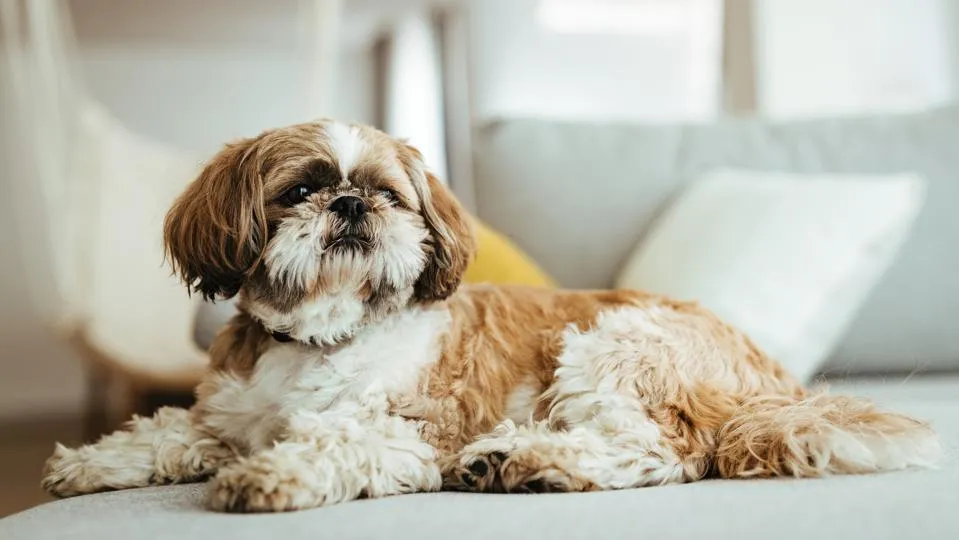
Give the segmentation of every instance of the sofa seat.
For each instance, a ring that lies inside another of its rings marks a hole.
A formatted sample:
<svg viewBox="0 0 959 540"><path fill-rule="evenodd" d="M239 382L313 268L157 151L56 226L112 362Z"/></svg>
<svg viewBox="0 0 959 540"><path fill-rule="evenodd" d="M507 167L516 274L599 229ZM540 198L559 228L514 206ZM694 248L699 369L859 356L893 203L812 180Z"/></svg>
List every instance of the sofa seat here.
<svg viewBox="0 0 959 540"><path fill-rule="evenodd" d="M941 434L947 455L940 469L804 480L706 481L692 484L588 494L502 495L438 493L359 501L319 509L283 514L229 515L210 512L203 508L203 485L192 485L141 489L99 494L51 502L0 520L0 538L7 540L81 539L86 540L145 540L163 538L188 540L281 538L285 540L408 538L430 540L507 538L550 539L654 538L658 540L694 538L781 539L959 539L959 375L854 379L832 384L833 391L869 396L886 406L930 420Z"/></svg>

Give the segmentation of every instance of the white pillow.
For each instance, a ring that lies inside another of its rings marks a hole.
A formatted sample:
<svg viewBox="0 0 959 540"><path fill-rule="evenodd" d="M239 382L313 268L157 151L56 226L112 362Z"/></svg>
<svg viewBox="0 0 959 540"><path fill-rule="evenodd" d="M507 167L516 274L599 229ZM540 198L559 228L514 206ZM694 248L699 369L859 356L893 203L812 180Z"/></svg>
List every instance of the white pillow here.
<svg viewBox="0 0 959 540"><path fill-rule="evenodd" d="M757 344L801 380L808 381L836 347L872 288L893 260L923 202L925 180L914 174L878 176L825 174L809 175L722 169L705 175L690 185L655 224L627 262L617 281L617 287L639 289L697 301L731 324L746 332Z"/></svg>

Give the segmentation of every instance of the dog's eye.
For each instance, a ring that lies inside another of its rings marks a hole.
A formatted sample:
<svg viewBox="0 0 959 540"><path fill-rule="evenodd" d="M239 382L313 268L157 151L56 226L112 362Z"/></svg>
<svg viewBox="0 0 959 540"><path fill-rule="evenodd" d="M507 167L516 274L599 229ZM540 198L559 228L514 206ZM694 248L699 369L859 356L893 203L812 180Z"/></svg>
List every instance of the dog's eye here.
<svg viewBox="0 0 959 540"><path fill-rule="evenodd" d="M379 192L391 202L398 202L399 198L396 192L390 189L383 189Z"/></svg>
<svg viewBox="0 0 959 540"><path fill-rule="evenodd" d="M282 198L285 203L291 206L296 205L302 202L315 191L313 188L305 184L299 184L289 189L283 194Z"/></svg>

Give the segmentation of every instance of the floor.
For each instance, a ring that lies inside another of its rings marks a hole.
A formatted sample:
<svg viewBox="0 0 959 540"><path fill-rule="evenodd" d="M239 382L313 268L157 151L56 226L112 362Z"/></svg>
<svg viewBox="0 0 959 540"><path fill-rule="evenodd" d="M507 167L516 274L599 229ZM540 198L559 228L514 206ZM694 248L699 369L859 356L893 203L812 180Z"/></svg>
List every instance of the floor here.
<svg viewBox="0 0 959 540"><path fill-rule="evenodd" d="M0 422L0 518L52 500L39 486L41 471L45 461L53 451L55 441L70 446L77 446L83 442L96 440L100 434L111 432L129 417L129 413L110 410L99 422L85 424L81 415ZM167 392L139 392L134 400L136 412L147 417L160 406L176 406L188 408L194 401L192 393L186 392L171 393Z"/></svg>
<svg viewBox="0 0 959 540"><path fill-rule="evenodd" d="M44 462L51 453L55 442L59 441L68 445L76 445L81 439L82 425L79 418L38 419L28 422L0 425L0 517L6 516L51 500L39 487L40 474Z"/></svg>

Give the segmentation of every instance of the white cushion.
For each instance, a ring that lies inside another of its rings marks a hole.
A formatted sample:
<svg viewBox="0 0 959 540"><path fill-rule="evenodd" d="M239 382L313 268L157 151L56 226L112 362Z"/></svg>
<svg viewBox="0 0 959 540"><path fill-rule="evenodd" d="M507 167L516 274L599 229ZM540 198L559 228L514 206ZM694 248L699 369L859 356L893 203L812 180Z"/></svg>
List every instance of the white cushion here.
<svg viewBox="0 0 959 540"><path fill-rule="evenodd" d="M916 174L875 176L781 173L719 169L695 179L665 211L638 246L617 278L617 287L639 289L697 301L746 333L763 349L778 360L796 376L807 381L831 354L868 295L893 259L922 204L925 181Z"/></svg>

